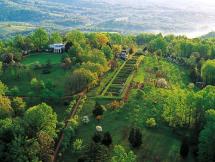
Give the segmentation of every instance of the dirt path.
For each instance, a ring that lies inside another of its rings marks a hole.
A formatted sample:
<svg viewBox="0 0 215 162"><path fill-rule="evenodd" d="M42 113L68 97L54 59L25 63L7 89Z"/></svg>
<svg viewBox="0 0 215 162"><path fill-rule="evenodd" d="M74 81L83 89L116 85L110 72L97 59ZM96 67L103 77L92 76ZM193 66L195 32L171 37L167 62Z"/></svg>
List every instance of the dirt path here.
<svg viewBox="0 0 215 162"><path fill-rule="evenodd" d="M68 125L69 119L73 118L75 116L81 102L81 101L87 92L87 89L86 89L80 93L79 92L79 96L76 103L73 107L69 115L65 121L64 120L65 125L64 128L66 128ZM52 162L55 162L57 160L57 156L60 149L61 144L64 138L64 133L65 132L61 131L61 135L60 133L59 139L56 146L53 156ZM63 130L65 129L62 129L62 131Z"/></svg>

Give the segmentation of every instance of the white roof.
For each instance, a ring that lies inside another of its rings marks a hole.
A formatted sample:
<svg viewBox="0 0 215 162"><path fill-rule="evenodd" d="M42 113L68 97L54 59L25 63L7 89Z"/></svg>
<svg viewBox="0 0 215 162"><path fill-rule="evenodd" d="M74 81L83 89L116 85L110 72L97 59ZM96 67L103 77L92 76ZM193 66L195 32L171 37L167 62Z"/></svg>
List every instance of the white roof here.
<svg viewBox="0 0 215 162"><path fill-rule="evenodd" d="M51 48L64 48L66 46L62 43L55 43L57 44L52 44L48 46Z"/></svg>

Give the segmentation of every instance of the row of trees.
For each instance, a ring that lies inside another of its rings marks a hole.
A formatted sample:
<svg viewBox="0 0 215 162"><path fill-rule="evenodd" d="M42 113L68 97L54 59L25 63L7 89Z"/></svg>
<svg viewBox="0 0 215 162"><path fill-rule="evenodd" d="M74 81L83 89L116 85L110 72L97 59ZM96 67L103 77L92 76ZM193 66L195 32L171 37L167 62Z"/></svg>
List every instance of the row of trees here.
<svg viewBox="0 0 215 162"><path fill-rule="evenodd" d="M139 45L147 45L149 50L152 52L154 52L158 50L162 51L163 56L170 55L177 57L181 57L190 58L194 52L199 53L200 57L206 59L211 58L215 58L215 48L214 39L204 39L204 40L200 38L190 39L184 36L177 36L171 35L163 36L160 34L157 35L153 34L149 34L145 33L147 34L140 34L136 36L136 43Z"/></svg>

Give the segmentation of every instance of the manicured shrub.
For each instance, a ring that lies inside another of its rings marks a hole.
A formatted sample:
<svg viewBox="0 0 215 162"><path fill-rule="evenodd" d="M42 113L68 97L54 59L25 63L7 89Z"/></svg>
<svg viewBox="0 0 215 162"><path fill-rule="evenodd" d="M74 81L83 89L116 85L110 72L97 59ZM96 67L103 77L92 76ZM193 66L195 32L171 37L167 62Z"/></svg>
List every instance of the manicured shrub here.
<svg viewBox="0 0 215 162"><path fill-rule="evenodd" d="M153 118L148 118L146 121L146 126L150 128L152 128L156 126L156 120Z"/></svg>
<svg viewBox="0 0 215 162"><path fill-rule="evenodd" d="M76 152L80 151L84 148L83 144L83 140L81 139L77 139L73 142L73 146L72 144L73 148L73 150Z"/></svg>
<svg viewBox="0 0 215 162"><path fill-rule="evenodd" d="M96 132L92 138L92 140L96 143L101 143L102 139L102 137L101 133Z"/></svg>
<svg viewBox="0 0 215 162"><path fill-rule="evenodd" d="M110 133L109 132L105 132L107 133L104 133L104 136L102 140L102 144L109 147L112 143L112 137Z"/></svg>
<svg viewBox="0 0 215 162"><path fill-rule="evenodd" d="M140 129L138 128L132 128L130 132L129 137L128 139L132 147L137 148L141 146L142 142L142 133Z"/></svg>
<svg viewBox="0 0 215 162"><path fill-rule="evenodd" d="M100 115L103 115L104 111L100 104L96 103L95 107L93 111L93 115L96 117Z"/></svg>
<svg viewBox="0 0 215 162"><path fill-rule="evenodd" d="M84 116L82 120L83 123L86 124L90 122L90 121L88 116Z"/></svg>
<svg viewBox="0 0 215 162"><path fill-rule="evenodd" d="M180 150L180 154L183 159L186 159L189 153L189 146L188 139L185 137L182 141L182 142Z"/></svg>
<svg viewBox="0 0 215 162"><path fill-rule="evenodd" d="M70 118L68 125L69 125L74 128L77 128L79 125L79 119L78 115L75 115L71 120Z"/></svg>

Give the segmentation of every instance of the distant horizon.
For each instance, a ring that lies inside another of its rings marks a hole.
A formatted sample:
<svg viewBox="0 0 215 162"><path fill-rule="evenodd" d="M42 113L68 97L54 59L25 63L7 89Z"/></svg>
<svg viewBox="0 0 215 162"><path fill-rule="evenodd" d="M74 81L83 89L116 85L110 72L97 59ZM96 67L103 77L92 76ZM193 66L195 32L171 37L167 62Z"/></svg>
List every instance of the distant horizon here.
<svg viewBox="0 0 215 162"><path fill-rule="evenodd" d="M200 29L194 31L186 32L177 31L173 32L165 32L161 30L159 31L151 31L149 32L156 33L161 33L166 35L170 34L179 35L185 35L190 38L193 38L201 36L215 31L215 1L209 0L101 0L103 1L111 3L121 3L122 5L126 5L128 4L133 6L137 6L140 8L144 6L145 5L147 5L143 3L146 2L153 4L166 6L164 5L169 4L166 7L174 9L175 8L196 10L196 9L202 12L208 13L206 12L212 12L213 17L211 16L206 16L206 18L211 19L213 19L213 24L203 24L202 26L198 25L198 22L196 22L196 26Z"/></svg>
<svg viewBox="0 0 215 162"><path fill-rule="evenodd" d="M115 31L123 33L139 33L144 32L149 33L156 33L180 35L185 35L190 38L199 37L215 30L215 1L207 0L130 0L45 0L47 1L42 0L32 1L33 0L7 1L0 1L1 12L0 10L0 25L1 25L0 36L13 34L17 32L25 32L24 28L10 28L3 25L2 24L7 23L13 25L13 22L23 23L23 24L27 23L33 26L33 28L25 28L29 31L33 31L37 26L45 27L49 30L51 29L62 30L79 29L83 31Z"/></svg>

